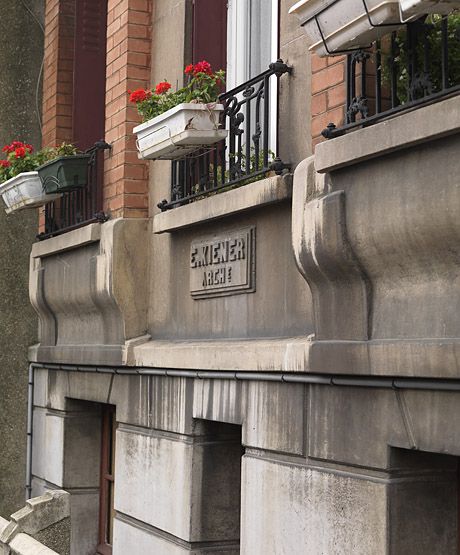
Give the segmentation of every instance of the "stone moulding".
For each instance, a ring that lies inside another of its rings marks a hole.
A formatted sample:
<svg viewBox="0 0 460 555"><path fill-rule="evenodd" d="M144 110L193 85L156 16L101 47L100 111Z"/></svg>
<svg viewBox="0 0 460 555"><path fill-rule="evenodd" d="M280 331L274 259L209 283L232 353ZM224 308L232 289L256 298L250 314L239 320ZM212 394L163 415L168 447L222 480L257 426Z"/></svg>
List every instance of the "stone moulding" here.
<svg viewBox="0 0 460 555"><path fill-rule="evenodd" d="M375 129L378 138L384 128L389 134L378 157L377 142L369 144L371 127L331 141L321 149L319 163L316 155L302 162L294 174L292 235L293 249L298 268L310 286L314 309L314 336L308 347L308 371L322 373L365 374L457 379L460 375L460 296L459 292L460 228L458 213L460 206L460 161L458 155L459 135L450 127L444 134L434 122L429 133L423 121L414 132L417 141L401 144L397 132L402 123L396 118ZM446 105L447 115L453 109L452 98L436 107L430 106L424 112L432 119ZM351 156L352 151L360 153L354 161ZM407 119L416 116L414 112L403 116ZM389 136L394 138L393 146L389 145ZM421 139L422 127L426 139Z"/></svg>
<svg viewBox="0 0 460 555"><path fill-rule="evenodd" d="M368 339L368 311L369 281L354 253L347 236L345 206L345 195L343 191L328 191L327 180L321 179L316 196L305 186L308 180L314 179L313 159L307 159L297 167L295 179L297 183L293 200L293 245L295 257L298 268L309 284L312 290L315 321L315 335L317 340L332 337L339 339Z"/></svg>
<svg viewBox="0 0 460 555"><path fill-rule="evenodd" d="M36 540L42 536L47 537L46 531L52 532L55 525L70 519L70 495L65 490L53 490L27 501L25 507L12 514L9 521L0 518L0 552L22 555L37 553L45 555L57 555L57 552L50 549L43 544ZM61 534L64 530L68 533L66 537L60 537L58 541L64 551L59 553L69 553L70 533L70 526L62 526L54 531Z"/></svg>
<svg viewBox="0 0 460 555"><path fill-rule="evenodd" d="M153 229L156 234L171 232L236 214L240 214L249 210L291 199L292 193L292 174L281 176L271 176L225 192L209 196L198 201L163 212L154 216L153 223Z"/></svg>
<svg viewBox="0 0 460 555"><path fill-rule="evenodd" d="M63 235L33 245L30 261L30 300L40 319L40 343L30 348L30 359L34 361L61 362L88 364L124 364L131 346L145 340L147 325L147 251L148 245L147 220L133 219L119 219L100 224L93 224Z"/></svg>

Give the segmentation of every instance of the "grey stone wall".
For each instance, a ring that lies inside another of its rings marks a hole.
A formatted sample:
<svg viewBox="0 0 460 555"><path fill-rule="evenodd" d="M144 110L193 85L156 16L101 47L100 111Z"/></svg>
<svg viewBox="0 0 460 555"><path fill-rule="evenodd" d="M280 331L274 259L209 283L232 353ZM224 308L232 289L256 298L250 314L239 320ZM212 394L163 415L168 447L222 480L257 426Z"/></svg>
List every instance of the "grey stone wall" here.
<svg viewBox="0 0 460 555"><path fill-rule="evenodd" d="M25 487L26 420L27 391L27 346L35 341L36 333L36 317L30 306L28 298L28 256L36 233L37 211L28 211L6 217L2 204L0 211L0 258L2 262L0 274L0 442L3 451L0 460L0 515L9 515L23 504ZM27 141L39 147L41 139L37 110L41 105L41 86L38 81L43 54L43 33L35 17L43 22L44 0L27 0L27 2L0 2L0 34L2 41L0 52L0 146L14 139Z"/></svg>

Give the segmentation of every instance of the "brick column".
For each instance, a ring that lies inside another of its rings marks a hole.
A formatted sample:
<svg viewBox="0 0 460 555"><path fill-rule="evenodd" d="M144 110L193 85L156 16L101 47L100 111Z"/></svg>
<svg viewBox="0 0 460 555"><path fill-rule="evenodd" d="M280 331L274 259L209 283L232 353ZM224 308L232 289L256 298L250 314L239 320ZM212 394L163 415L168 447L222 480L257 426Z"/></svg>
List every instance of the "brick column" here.
<svg viewBox="0 0 460 555"><path fill-rule="evenodd" d="M344 123L344 109L346 102L346 60L343 56L319 58L316 54L312 54L311 62L312 66L312 97L311 101L312 125L312 144L313 148L324 139L321 135L321 131L327 127L328 123L333 122L338 126Z"/></svg>
<svg viewBox="0 0 460 555"><path fill-rule="evenodd" d="M104 211L109 212L112 217L146 217L148 213L148 164L138 159L134 136L132 130L140 121L135 106L129 104L127 91L150 86L151 17L152 11L152 0L108 0L107 59L106 112L106 130L105 139L112 144L112 151L106 154L104 182Z"/></svg>
<svg viewBox="0 0 460 555"><path fill-rule="evenodd" d="M75 0L46 0L43 84L43 115L42 146L54 146L64 141L68 142L72 141L72 103L74 43L73 39L75 22Z"/></svg>

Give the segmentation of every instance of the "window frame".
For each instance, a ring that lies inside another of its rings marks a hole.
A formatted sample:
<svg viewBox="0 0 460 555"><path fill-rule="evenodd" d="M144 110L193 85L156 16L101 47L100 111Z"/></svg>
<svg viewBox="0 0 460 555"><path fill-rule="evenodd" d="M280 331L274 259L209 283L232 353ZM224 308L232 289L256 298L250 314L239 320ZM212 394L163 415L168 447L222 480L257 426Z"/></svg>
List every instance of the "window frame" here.
<svg viewBox="0 0 460 555"><path fill-rule="evenodd" d="M115 440L116 432L115 406L111 405L103 405L101 413L101 439L100 472L99 510L98 545L96 551L96 555L112 555L113 531L114 507Z"/></svg>

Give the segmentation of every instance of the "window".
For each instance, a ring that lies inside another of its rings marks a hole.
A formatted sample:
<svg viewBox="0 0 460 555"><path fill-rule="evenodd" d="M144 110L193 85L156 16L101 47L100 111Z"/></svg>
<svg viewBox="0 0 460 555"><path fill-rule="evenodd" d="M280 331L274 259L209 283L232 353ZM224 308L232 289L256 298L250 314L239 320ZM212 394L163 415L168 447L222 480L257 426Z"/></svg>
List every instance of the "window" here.
<svg viewBox="0 0 460 555"><path fill-rule="evenodd" d="M102 555L111 555L112 551L114 507L114 478L115 432L116 428L115 407L110 405L104 405L102 409L101 450L100 483L99 526L99 533L97 554Z"/></svg>
<svg viewBox="0 0 460 555"><path fill-rule="evenodd" d="M228 5L227 34L227 90L232 89L267 70L270 63L278 60L279 42L279 33L278 24L279 0L229 0ZM277 80L272 80L270 87L270 150L276 151L277 127Z"/></svg>

